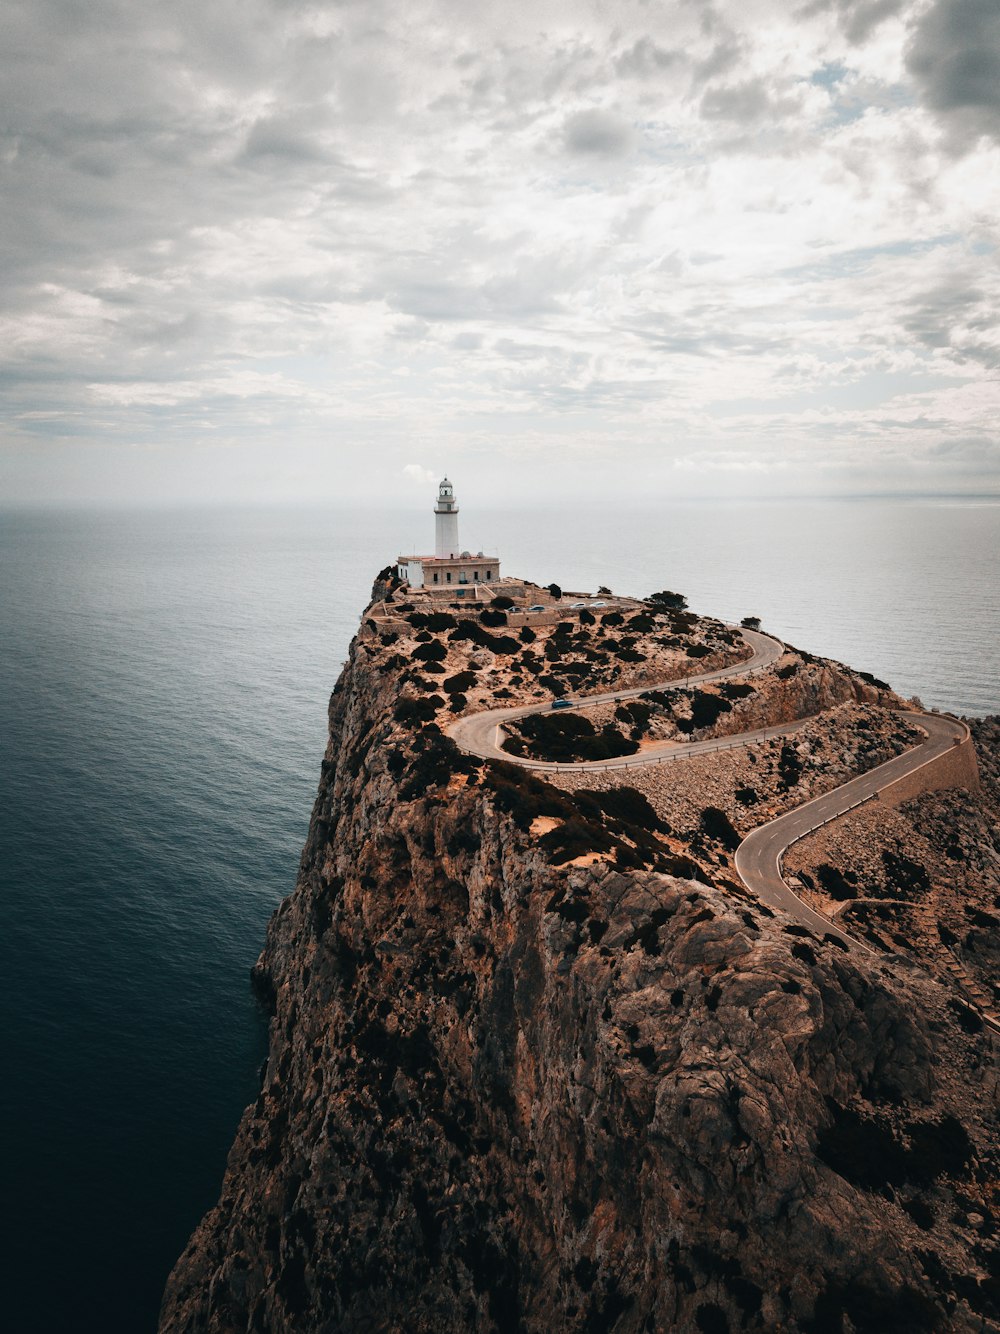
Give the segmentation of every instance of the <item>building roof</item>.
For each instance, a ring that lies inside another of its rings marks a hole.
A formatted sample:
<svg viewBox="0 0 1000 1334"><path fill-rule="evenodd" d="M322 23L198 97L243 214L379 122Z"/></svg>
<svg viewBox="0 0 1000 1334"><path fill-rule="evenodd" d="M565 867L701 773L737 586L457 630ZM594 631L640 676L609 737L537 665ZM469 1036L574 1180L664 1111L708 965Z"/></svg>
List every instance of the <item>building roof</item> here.
<svg viewBox="0 0 1000 1334"><path fill-rule="evenodd" d="M463 553L454 557L442 557L414 554L397 556L397 562L419 561L424 564L437 565L460 564L472 564L488 562L493 563L499 563L499 556L491 554L479 552L477 553Z"/></svg>

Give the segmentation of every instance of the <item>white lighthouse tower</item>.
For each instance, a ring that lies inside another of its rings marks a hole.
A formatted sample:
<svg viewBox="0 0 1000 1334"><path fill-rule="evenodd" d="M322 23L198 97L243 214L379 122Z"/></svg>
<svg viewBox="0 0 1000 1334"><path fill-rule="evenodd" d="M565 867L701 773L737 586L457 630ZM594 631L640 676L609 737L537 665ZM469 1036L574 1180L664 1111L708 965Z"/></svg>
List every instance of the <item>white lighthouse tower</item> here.
<svg viewBox="0 0 1000 1334"><path fill-rule="evenodd" d="M435 556L440 559L452 559L460 555L458 524L458 505L451 482L445 477L440 483L437 501L434 508L436 536Z"/></svg>
<svg viewBox="0 0 1000 1334"><path fill-rule="evenodd" d="M434 508L435 520L435 555L400 555L397 559L397 577L411 589L428 591L429 595L460 599L470 594L473 600L480 597L479 585L494 585L501 581L499 557L460 549L458 526L458 505L452 484L446 476L440 483Z"/></svg>

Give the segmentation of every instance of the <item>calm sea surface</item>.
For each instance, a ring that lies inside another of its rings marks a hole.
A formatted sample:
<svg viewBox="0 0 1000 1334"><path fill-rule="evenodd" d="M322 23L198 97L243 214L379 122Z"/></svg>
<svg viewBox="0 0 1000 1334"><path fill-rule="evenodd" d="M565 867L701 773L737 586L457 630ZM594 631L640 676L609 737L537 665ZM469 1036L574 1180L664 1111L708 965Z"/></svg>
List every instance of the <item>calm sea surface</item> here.
<svg viewBox="0 0 1000 1334"><path fill-rule="evenodd" d="M0 514L0 943L5 1015L5 1076L0 1085L4 1174L5 1319L11 1331L135 1333L152 1330L165 1276L202 1212L214 1201L241 1108L254 1097L265 1032L246 983L271 911L293 885L325 741L325 704L376 572L413 540L426 547L432 534L430 502L410 513L198 512L139 514ZM617 592L682 591L694 609L733 619L756 613L766 628L800 647L865 668L928 704L970 715L1000 711L1000 503L840 501L678 506L633 513L462 512L463 537L471 546L500 549L506 571L584 591L606 582Z"/></svg>

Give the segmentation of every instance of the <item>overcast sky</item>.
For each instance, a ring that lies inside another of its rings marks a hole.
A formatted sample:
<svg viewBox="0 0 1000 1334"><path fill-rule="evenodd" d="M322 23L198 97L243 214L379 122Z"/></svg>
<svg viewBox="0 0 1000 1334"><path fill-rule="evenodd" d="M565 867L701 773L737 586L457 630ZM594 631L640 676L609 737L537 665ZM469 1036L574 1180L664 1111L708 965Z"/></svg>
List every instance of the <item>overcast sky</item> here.
<svg viewBox="0 0 1000 1334"><path fill-rule="evenodd" d="M447 469L464 498L567 497L645 502L677 495L910 491L1000 492L1000 271L1000 2L993 0L645 0L555 2L208 0L6 0L0 38L5 96L0 122L3 411L0 500L410 500Z"/></svg>

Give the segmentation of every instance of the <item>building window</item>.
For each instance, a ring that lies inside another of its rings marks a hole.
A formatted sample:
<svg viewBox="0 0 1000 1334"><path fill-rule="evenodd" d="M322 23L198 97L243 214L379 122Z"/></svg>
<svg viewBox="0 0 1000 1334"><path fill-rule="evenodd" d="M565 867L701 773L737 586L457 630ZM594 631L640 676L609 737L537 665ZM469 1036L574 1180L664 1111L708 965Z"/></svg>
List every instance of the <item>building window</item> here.
<svg viewBox="0 0 1000 1334"><path fill-rule="evenodd" d="M439 576L437 572L433 572L433 581L435 584L439 582Z"/></svg>
<svg viewBox="0 0 1000 1334"><path fill-rule="evenodd" d="M461 598L464 597L465 589L461 588L457 590L457 596Z"/></svg>
<svg viewBox="0 0 1000 1334"><path fill-rule="evenodd" d="M446 572L446 582L451 583L452 579L451 576L451 572L449 571L450 572Z"/></svg>

